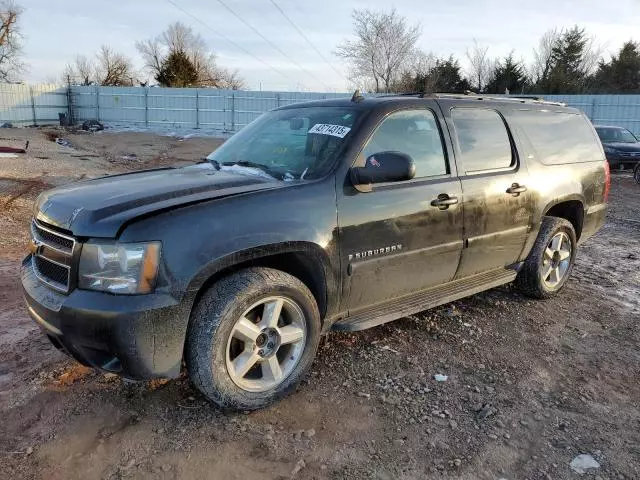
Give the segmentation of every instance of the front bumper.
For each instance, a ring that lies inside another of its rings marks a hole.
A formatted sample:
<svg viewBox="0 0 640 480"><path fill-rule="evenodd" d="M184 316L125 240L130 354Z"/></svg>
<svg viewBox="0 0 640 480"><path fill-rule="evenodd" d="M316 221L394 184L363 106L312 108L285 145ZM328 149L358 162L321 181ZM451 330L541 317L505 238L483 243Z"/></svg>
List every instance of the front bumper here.
<svg viewBox="0 0 640 480"><path fill-rule="evenodd" d="M131 379L174 377L180 373L184 342L188 320L189 310L168 293L158 293L146 295L126 296L76 289L66 296L49 288L37 279L32 267L32 259L29 255L22 263L21 276L24 296L30 316L43 330L56 347L85 365L116 373Z"/></svg>

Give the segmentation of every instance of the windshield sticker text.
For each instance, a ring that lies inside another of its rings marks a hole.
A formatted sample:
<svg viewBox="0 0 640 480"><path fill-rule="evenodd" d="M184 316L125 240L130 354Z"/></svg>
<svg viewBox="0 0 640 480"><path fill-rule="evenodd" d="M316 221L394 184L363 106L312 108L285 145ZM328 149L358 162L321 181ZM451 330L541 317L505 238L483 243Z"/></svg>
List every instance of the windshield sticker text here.
<svg viewBox="0 0 640 480"><path fill-rule="evenodd" d="M315 124L309 131L308 133L313 134L320 134L334 136L340 138L344 138L348 134L351 129L347 127L339 125L325 124Z"/></svg>

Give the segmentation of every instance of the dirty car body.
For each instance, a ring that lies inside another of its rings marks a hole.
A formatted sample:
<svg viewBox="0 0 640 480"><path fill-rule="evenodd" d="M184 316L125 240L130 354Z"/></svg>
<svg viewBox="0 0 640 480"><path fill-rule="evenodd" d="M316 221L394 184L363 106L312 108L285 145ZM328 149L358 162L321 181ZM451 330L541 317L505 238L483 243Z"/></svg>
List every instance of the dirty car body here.
<svg viewBox="0 0 640 480"><path fill-rule="evenodd" d="M605 156L592 127L579 111L553 103L441 95L328 100L284 107L268 114L230 140L238 144L211 156L210 162L180 169L158 169L89 180L44 192L34 207L32 252L23 261L22 280L28 311L56 347L88 365L135 379L176 376L180 372L192 311L206 290L230 274L252 266L281 270L301 280L314 295L324 330L360 330L514 280L534 246L545 216L568 219L582 243L604 224L607 188ZM84 274L85 264L106 265L111 259L139 266L139 279L114 280L106 275ZM403 181L369 181L387 160L410 162L414 171ZM583 149L549 145L548 134L564 135L557 129L565 129ZM241 155L262 149L264 170ZM473 130L478 123L495 125L496 130L477 137ZM282 121L266 136L260 123L274 118ZM487 138L504 148L483 152L479 145ZM283 148L278 135L301 137ZM552 128L532 133L538 125L556 122ZM312 152L316 163L311 168L303 160ZM398 135L412 135L398 144Z"/></svg>

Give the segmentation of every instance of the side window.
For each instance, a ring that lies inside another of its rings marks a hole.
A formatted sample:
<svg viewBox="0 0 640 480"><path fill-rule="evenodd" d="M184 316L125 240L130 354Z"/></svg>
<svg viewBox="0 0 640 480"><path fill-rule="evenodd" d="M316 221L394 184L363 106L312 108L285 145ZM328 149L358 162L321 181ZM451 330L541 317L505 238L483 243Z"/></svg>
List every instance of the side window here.
<svg viewBox="0 0 640 480"><path fill-rule="evenodd" d="M511 145L504 122L501 117L496 111L476 108L454 108L451 112L457 140L461 154L463 166L466 173L477 171L510 167L513 162Z"/></svg>
<svg viewBox="0 0 640 480"><path fill-rule="evenodd" d="M530 142L535 152L535 157L543 163L550 165L602 160L601 146L598 138L594 135L588 120L579 113L550 112L541 110L514 111L513 115L517 122L522 128L524 134Z"/></svg>
<svg viewBox="0 0 640 480"><path fill-rule="evenodd" d="M396 151L409 155L416 164L416 178L448 174L448 169L440 134L433 111L427 110L406 110L390 114L379 126L365 147L363 153L366 158L377 153L388 151Z"/></svg>

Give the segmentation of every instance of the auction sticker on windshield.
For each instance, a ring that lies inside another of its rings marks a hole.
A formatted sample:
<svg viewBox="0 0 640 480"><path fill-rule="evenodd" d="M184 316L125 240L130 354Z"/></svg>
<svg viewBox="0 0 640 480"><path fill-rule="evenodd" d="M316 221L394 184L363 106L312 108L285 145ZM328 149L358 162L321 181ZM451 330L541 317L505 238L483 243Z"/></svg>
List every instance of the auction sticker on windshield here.
<svg viewBox="0 0 640 480"><path fill-rule="evenodd" d="M315 124L309 131L308 133L313 134L313 133L318 134L330 135L336 137L343 138L347 135L351 128L339 125L325 124Z"/></svg>

